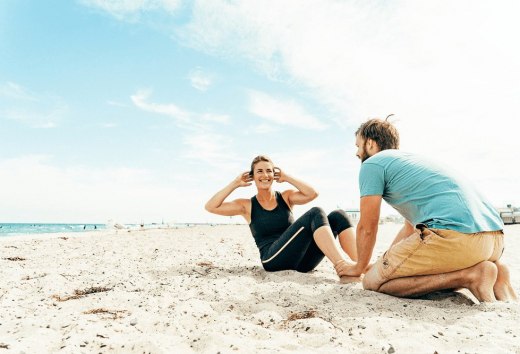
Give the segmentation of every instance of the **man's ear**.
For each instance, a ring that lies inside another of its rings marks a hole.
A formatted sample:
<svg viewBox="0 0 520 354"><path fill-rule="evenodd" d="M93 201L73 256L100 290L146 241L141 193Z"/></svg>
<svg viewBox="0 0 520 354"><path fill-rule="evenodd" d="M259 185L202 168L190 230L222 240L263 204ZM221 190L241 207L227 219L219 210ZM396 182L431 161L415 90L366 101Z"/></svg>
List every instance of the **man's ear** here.
<svg viewBox="0 0 520 354"><path fill-rule="evenodd" d="M367 150L371 150L374 147L375 141L370 138L367 138L366 143Z"/></svg>
<svg viewBox="0 0 520 354"><path fill-rule="evenodd" d="M378 145L377 144L373 139L369 138L368 138L366 142L367 152L369 152L374 153L379 151Z"/></svg>

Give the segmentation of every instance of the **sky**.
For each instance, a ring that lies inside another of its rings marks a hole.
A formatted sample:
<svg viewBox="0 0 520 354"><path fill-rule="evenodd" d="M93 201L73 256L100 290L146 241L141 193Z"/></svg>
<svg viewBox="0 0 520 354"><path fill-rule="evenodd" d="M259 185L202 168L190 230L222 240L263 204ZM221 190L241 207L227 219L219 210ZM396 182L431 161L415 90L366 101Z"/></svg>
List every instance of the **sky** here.
<svg viewBox="0 0 520 354"><path fill-rule="evenodd" d="M314 202L294 209L297 216L316 204L329 211L336 208L355 209L359 207L358 171L354 132L364 120L394 114L391 119L400 131L401 149L427 155L464 174L497 207L520 204L520 42L519 1L398 1L280 0L245 1L119 0L2 0L0 4L0 222L31 222L104 223L111 219L120 223L185 222L244 222L239 219L208 214L204 209L205 201L248 168L253 157L263 153L287 173L312 184L321 194ZM256 191L253 186L236 190L229 198L250 198ZM280 191L292 187L285 183L274 186ZM383 214L395 213L385 204Z"/></svg>

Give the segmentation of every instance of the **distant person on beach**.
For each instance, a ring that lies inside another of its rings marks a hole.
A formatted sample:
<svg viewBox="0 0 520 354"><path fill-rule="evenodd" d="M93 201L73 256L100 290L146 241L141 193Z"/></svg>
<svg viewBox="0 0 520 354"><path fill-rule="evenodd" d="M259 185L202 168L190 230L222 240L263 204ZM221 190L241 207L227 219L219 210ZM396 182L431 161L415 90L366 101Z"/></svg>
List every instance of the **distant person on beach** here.
<svg viewBox="0 0 520 354"><path fill-rule="evenodd" d="M463 178L436 163L419 156L399 150L399 135L397 130L388 120L372 119L362 124L356 132L357 157L362 161L359 177L361 214L356 233L358 260L354 266L346 263L336 265L341 274L358 276L366 272L362 282L365 289L402 297L415 297L436 291L461 288L468 288L479 301L516 300L516 295L510 283L509 269L499 261L504 250L503 222L495 209ZM382 198L405 218L405 224L390 247L373 266L369 265L376 239Z"/></svg>
<svg viewBox="0 0 520 354"><path fill-rule="evenodd" d="M228 216L241 215L248 223L259 250L262 264L266 271L295 270L301 272L308 272L314 269L326 255L333 265L348 264L336 243L335 237L338 236L341 247L353 261L357 259L355 238L351 222L344 211L336 210L327 215L321 208L313 207L295 221L292 212L293 206L305 204L315 199L318 194L312 187L275 166L267 156L256 156L252 162L250 170L240 174L228 185L214 195L205 205L206 210L219 215ZM254 182L258 193L250 199L237 199L226 202L226 198L237 188L250 186ZM281 183L286 182L297 188L279 192L272 189L274 181ZM337 271L340 277L341 272Z"/></svg>

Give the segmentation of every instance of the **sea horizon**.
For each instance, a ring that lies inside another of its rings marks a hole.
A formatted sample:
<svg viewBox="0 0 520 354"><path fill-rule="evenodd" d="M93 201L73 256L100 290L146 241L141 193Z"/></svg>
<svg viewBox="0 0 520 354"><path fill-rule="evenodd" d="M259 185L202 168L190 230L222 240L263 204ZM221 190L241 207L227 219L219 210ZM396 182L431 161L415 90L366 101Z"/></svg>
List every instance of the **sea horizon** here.
<svg viewBox="0 0 520 354"><path fill-rule="evenodd" d="M69 232L87 232L111 229L126 229L130 230L141 229L172 228L182 228L203 225L234 225L239 223L196 222L154 223L40 223L20 222L10 223L0 222L0 237L22 235Z"/></svg>

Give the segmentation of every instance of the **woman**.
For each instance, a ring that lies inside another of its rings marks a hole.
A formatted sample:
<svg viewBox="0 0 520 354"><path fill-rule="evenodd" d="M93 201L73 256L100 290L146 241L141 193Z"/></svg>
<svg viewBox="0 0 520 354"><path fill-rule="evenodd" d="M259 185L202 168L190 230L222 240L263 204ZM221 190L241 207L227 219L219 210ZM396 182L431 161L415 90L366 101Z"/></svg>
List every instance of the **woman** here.
<svg viewBox="0 0 520 354"><path fill-rule="evenodd" d="M332 262L337 270L346 262L336 244L334 237L338 234L341 246L351 259L357 260L357 253L354 233L350 222L345 212L338 209L327 216L321 208L313 207L295 222L292 212L292 206L305 204L316 198L318 194L311 186L287 174L273 164L269 158L261 155L254 158L249 171L240 174L228 185L213 196L205 205L206 210L219 215L228 216L242 215L248 223L259 250L263 267L266 271L295 270L301 272L307 272L313 270L325 256ZM252 185L253 180L257 189L257 194L250 199L237 199L228 202L224 201L235 189ZM279 183L288 182L298 190L289 189L282 192L274 191L271 186L275 180ZM339 276L343 275L337 271Z"/></svg>

